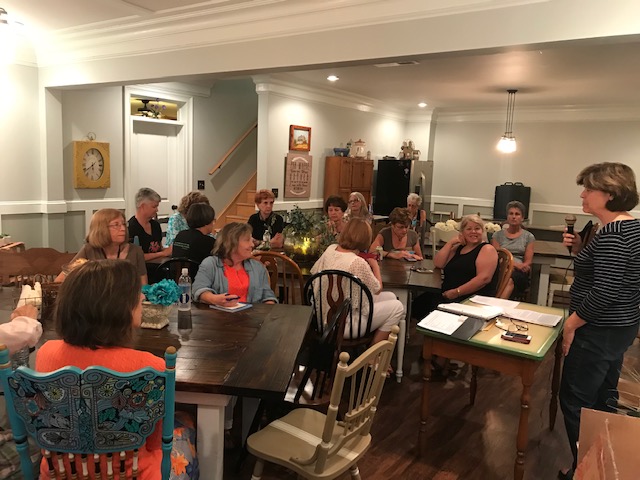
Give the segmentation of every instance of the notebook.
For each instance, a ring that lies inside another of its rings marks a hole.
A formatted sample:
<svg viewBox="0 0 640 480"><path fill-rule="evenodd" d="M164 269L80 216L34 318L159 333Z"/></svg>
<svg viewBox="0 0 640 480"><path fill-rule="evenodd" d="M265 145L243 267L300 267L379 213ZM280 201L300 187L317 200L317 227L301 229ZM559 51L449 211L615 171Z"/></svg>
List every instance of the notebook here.
<svg viewBox="0 0 640 480"><path fill-rule="evenodd" d="M460 315L439 310L434 310L417 324L419 327L448 335L463 340L467 340L484 327L485 321L479 318Z"/></svg>
<svg viewBox="0 0 640 480"><path fill-rule="evenodd" d="M248 309L252 307L252 304L248 303L243 303L239 302L234 306L225 306L213 305L209 305L210 308L222 311L229 312L236 312Z"/></svg>
<svg viewBox="0 0 640 480"><path fill-rule="evenodd" d="M504 313L503 309L499 307L486 305L478 306L469 305L457 303L444 303L438 305L438 309L452 313L472 317L479 318L483 320L489 320L499 316Z"/></svg>

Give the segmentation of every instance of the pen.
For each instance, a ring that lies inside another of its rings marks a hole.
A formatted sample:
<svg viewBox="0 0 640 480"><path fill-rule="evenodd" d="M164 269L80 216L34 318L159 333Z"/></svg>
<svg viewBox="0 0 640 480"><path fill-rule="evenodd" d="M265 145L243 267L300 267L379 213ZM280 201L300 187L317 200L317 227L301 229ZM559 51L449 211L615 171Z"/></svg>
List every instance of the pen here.
<svg viewBox="0 0 640 480"><path fill-rule="evenodd" d="M241 297L235 296L233 297L226 297L225 300L228 301L232 301L237 300Z"/></svg>

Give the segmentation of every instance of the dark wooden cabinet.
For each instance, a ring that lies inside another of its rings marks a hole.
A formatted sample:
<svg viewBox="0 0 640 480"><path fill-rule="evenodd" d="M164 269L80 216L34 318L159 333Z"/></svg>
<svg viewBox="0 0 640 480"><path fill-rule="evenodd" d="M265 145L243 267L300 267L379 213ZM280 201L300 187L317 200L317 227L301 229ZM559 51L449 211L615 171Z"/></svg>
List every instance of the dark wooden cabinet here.
<svg viewBox="0 0 640 480"><path fill-rule="evenodd" d="M324 199L331 195L340 195L347 202L350 193L356 191L361 192L369 204L371 201L371 197L373 170L373 161L361 158L357 158L328 156L325 162L324 193Z"/></svg>

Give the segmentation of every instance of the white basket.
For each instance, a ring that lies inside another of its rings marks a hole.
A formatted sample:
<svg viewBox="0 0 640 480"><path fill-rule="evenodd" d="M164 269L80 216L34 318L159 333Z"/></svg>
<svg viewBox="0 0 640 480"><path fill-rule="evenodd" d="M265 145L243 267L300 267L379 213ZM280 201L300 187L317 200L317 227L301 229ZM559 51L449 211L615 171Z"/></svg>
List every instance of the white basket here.
<svg viewBox="0 0 640 480"><path fill-rule="evenodd" d="M142 321L141 328L159 329L163 328L169 324L169 317L175 309L175 305L174 304L166 306L154 304L145 301L142 305Z"/></svg>

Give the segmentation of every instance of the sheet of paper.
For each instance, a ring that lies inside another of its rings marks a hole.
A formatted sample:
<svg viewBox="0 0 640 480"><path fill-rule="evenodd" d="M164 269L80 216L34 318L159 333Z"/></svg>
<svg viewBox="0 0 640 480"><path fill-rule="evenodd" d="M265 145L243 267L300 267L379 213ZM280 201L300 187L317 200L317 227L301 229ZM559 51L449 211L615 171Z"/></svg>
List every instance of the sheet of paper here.
<svg viewBox="0 0 640 480"><path fill-rule="evenodd" d="M418 326L430 330L450 335L458 329L467 318L467 317L437 310L435 310L417 324Z"/></svg>
<svg viewBox="0 0 640 480"><path fill-rule="evenodd" d="M561 316L531 311L532 310L514 309L505 310L504 315L509 318L520 320L529 323L550 327L554 327L559 323L562 318Z"/></svg>
<svg viewBox="0 0 640 480"><path fill-rule="evenodd" d="M519 302L510 300L478 295L473 296L470 299L472 302L484 305L493 306L499 307L505 309L512 309L516 308Z"/></svg>

